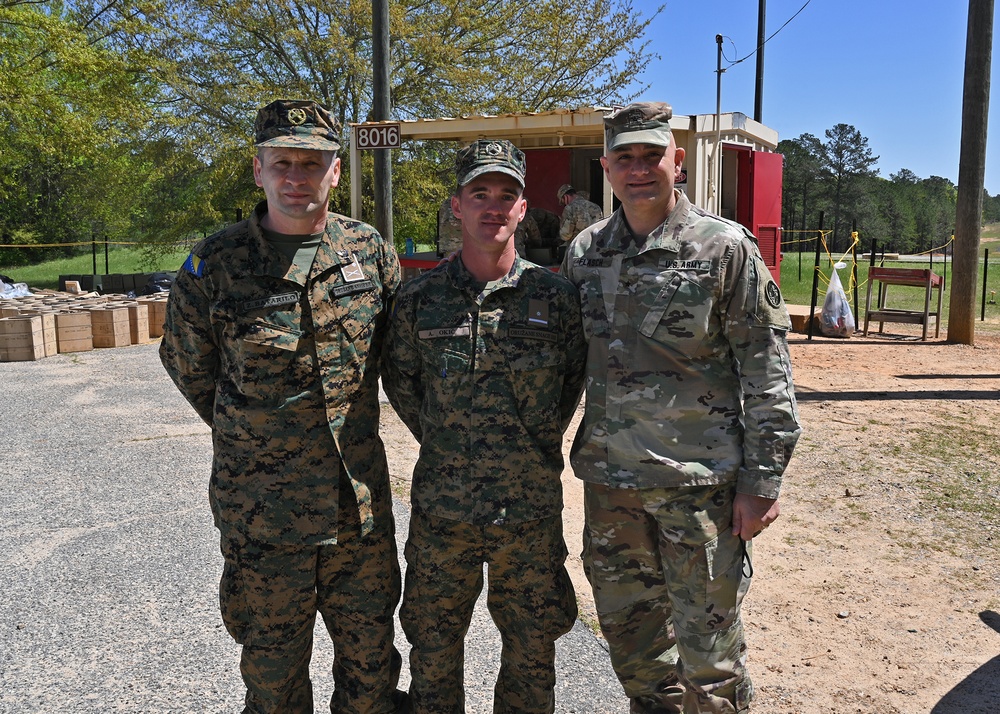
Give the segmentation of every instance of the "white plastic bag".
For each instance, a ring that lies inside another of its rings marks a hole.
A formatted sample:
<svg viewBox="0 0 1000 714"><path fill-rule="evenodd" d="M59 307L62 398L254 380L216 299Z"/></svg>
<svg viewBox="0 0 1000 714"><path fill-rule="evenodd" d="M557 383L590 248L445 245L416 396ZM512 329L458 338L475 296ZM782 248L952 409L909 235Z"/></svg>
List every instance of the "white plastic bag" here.
<svg viewBox="0 0 1000 714"><path fill-rule="evenodd" d="M840 281L837 269L845 267L844 263L840 262L835 265L826 294L821 314L821 332L827 337L850 337L856 329L856 323L847 297Z"/></svg>

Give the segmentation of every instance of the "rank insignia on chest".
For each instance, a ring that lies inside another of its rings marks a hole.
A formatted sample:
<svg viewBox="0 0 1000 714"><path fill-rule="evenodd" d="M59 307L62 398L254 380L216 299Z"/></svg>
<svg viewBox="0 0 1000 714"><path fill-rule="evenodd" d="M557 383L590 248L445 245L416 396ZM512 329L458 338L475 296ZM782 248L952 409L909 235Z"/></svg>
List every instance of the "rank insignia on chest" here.
<svg viewBox="0 0 1000 714"><path fill-rule="evenodd" d="M549 323L549 304L543 300L533 299L529 299L528 304L528 322L535 325L543 325L547 326Z"/></svg>
<svg viewBox="0 0 1000 714"><path fill-rule="evenodd" d="M345 265L341 265L340 270L344 281L348 283L356 282L365 279L365 274L359 262L356 254L351 254L349 263ZM338 253L338 256L343 260L348 256L343 256Z"/></svg>

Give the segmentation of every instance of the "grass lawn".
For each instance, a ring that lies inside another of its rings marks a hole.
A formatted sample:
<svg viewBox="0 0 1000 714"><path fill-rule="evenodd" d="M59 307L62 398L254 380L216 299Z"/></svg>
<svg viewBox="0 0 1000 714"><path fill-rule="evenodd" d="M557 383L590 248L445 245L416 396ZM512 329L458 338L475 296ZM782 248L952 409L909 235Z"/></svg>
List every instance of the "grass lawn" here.
<svg viewBox="0 0 1000 714"><path fill-rule="evenodd" d="M0 267L0 273L11 278L17 283L25 283L32 289L59 289L59 275L86 275L93 274L94 268L92 254L82 255L48 261L28 266ZM165 271L177 271L187 256L189 251L185 249L166 254L152 266L145 262L141 253L134 249L119 247L109 251L106 271L103 250L97 255L97 274L119 274L142 273Z"/></svg>

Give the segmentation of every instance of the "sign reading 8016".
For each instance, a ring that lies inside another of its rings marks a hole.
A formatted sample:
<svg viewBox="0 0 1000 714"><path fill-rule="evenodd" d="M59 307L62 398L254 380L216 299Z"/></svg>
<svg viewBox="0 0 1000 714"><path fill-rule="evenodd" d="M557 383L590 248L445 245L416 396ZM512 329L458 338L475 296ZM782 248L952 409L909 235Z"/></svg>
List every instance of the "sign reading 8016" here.
<svg viewBox="0 0 1000 714"><path fill-rule="evenodd" d="M401 130L399 123L369 123L367 124L359 124L354 126L354 134L356 145L360 150L373 149L393 149L401 147Z"/></svg>

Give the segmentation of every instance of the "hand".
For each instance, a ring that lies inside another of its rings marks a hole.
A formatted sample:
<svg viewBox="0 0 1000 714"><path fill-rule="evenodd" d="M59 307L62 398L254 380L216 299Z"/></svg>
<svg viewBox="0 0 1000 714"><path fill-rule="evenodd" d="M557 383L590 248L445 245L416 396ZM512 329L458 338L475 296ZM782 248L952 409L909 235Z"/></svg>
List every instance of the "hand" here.
<svg viewBox="0 0 1000 714"><path fill-rule="evenodd" d="M749 541L761 532L780 515L780 508L777 500L753 495L737 493L734 499L733 510L733 535L737 535L745 541Z"/></svg>
<svg viewBox="0 0 1000 714"><path fill-rule="evenodd" d="M461 254L461 249L454 251L447 256L444 257L439 261L438 266L444 265L451 262L457 258Z"/></svg>

